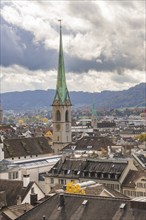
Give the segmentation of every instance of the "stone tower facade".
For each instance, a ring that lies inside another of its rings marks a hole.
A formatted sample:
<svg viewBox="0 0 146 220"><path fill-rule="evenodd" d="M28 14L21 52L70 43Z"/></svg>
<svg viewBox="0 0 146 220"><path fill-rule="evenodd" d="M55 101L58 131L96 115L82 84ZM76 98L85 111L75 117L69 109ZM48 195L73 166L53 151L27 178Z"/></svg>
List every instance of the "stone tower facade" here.
<svg viewBox="0 0 146 220"><path fill-rule="evenodd" d="M1 93L0 96L0 124L4 123L3 122L3 110L1 102Z"/></svg>
<svg viewBox="0 0 146 220"><path fill-rule="evenodd" d="M64 147L72 141L71 134L71 101L69 95L68 89L67 89L65 73L64 60L63 50L62 37L62 28L60 24L60 39L59 54L58 69L57 82L56 91L54 99L52 106L52 111L53 131L53 148L55 153L57 153Z"/></svg>

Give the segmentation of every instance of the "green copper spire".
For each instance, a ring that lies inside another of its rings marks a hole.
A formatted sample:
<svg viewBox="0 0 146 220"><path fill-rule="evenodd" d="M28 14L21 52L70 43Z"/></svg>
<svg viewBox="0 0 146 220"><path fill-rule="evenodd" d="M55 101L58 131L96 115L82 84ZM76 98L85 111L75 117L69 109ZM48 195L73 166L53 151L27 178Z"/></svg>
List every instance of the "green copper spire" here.
<svg viewBox="0 0 146 220"><path fill-rule="evenodd" d="M70 103L70 99L66 83L65 70L64 61L63 48L62 37L62 33L61 20L59 20L60 22L60 38L59 53L58 70L57 82L55 98L54 97L54 102L57 101L61 102L59 103L61 104L65 104L67 101L68 105Z"/></svg>
<svg viewBox="0 0 146 220"><path fill-rule="evenodd" d="M92 106L92 116L96 116L97 112L96 111L96 107L94 103Z"/></svg>

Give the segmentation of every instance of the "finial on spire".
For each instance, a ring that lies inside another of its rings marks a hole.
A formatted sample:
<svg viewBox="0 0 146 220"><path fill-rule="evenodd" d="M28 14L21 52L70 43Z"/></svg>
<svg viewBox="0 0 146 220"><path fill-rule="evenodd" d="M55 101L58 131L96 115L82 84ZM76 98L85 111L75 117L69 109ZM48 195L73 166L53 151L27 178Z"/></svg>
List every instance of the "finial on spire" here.
<svg viewBox="0 0 146 220"><path fill-rule="evenodd" d="M61 24L62 19L58 19L58 22L60 22L60 29L62 27Z"/></svg>

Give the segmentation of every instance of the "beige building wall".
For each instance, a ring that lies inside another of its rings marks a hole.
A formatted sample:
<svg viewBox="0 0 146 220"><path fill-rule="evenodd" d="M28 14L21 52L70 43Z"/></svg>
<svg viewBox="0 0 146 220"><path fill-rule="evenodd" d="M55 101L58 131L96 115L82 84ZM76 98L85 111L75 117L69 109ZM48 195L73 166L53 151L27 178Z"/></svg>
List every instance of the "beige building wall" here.
<svg viewBox="0 0 146 220"><path fill-rule="evenodd" d="M32 187L34 189L34 193L38 195L37 198L39 200L43 198L44 198L44 193L42 193L42 192L36 184L34 183L31 188L22 202L22 204L29 203L30 205L30 199L31 191Z"/></svg>
<svg viewBox="0 0 146 220"><path fill-rule="evenodd" d="M138 197L142 196L143 198L143 196L146 197L146 178L145 176L143 177L138 179L135 183L136 187L134 188L127 187L123 187L122 192L123 190L123 194L130 197L131 198Z"/></svg>
<svg viewBox="0 0 146 220"><path fill-rule="evenodd" d="M121 185L122 184L130 169L131 170L137 170L137 169L134 164L132 159L129 159L128 162L126 169L125 169L123 174L122 172L122 174L119 181L120 181Z"/></svg>
<svg viewBox="0 0 146 220"><path fill-rule="evenodd" d="M62 186L68 184L66 183L74 181L75 184L80 182L78 181L80 180L76 179L71 178L73 179L65 178L51 177L46 177L45 180L45 193L48 194L51 190L53 188L58 185L62 185ZM61 183L62 181L62 184Z"/></svg>

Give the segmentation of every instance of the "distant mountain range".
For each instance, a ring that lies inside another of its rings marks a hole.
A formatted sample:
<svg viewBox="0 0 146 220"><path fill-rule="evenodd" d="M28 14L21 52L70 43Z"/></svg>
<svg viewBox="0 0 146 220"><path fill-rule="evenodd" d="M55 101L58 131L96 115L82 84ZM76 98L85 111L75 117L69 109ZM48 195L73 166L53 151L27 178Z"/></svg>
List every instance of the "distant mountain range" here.
<svg viewBox="0 0 146 220"><path fill-rule="evenodd" d="M70 92L70 96L73 106L91 105L94 103L97 107L102 108L110 108L141 107L145 107L146 105L146 83L141 83L127 90L119 91L103 91L99 93L79 92ZM51 106L55 94L55 90L49 90L37 90L33 91L13 92L3 93L2 96L2 105L3 109L8 110L25 110L34 109L45 108Z"/></svg>

